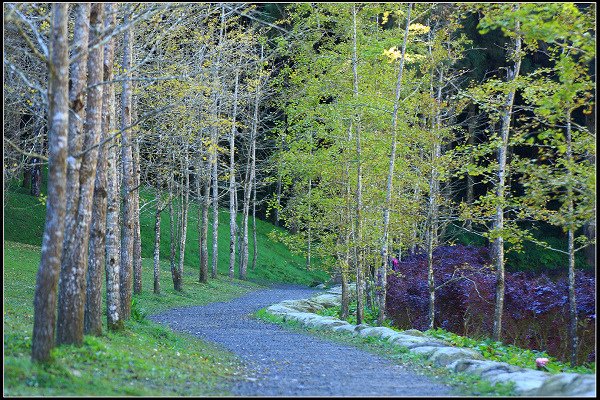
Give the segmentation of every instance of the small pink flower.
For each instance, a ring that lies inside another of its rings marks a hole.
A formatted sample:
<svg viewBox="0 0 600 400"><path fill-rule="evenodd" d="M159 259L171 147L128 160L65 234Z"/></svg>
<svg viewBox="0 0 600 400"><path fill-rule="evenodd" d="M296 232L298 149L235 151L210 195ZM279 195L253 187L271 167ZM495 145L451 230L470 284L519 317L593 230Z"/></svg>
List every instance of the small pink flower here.
<svg viewBox="0 0 600 400"><path fill-rule="evenodd" d="M548 358L538 358L534 361L536 362L536 367L541 368L545 367L549 360Z"/></svg>

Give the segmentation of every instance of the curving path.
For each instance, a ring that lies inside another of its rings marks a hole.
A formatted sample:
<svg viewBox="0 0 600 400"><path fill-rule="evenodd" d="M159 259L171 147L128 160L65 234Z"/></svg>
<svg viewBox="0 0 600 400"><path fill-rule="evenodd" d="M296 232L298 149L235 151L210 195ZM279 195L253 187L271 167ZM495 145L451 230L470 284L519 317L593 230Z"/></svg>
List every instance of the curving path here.
<svg viewBox="0 0 600 400"><path fill-rule="evenodd" d="M318 294L317 290L299 286L285 285L276 285L268 289L253 292L228 302L174 309L149 317L154 321L169 325L173 330L190 333L203 339L217 343L234 353L245 362L254 375L235 383L231 391L236 396L447 396L452 393L450 388L385 359L354 347L323 340L310 335L291 332L277 325L260 321L249 316L257 310L284 300L306 298Z"/></svg>

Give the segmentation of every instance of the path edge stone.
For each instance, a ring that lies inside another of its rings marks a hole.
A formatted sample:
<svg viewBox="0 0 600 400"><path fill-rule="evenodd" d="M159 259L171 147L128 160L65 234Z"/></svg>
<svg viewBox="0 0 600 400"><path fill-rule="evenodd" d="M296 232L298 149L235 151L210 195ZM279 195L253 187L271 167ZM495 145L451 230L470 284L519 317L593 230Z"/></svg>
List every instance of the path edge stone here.
<svg viewBox="0 0 600 400"><path fill-rule="evenodd" d="M315 313L323 309L341 305L341 286L335 286L322 293L307 299L293 300L286 300L265 308L268 313L281 317L286 321L297 321L304 326L333 331L346 331L355 336L380 338L396 346L408 348L410 352L421 354L437 366L446 368L454 372L464 372L476 375L493 383L500 382L513 382L515 386L515 394L523 396L559 396L596 397L596 376L589 374L564 373L556 374L514 366L503 362L485 360L479 352L473 349L455 347L444 341L429 337L422 332L413 329L401 332L385 327L372 327L366 324L354 325L331 316L322 316ZM355 295L355 286L350 286L350 296Z"/></svg>

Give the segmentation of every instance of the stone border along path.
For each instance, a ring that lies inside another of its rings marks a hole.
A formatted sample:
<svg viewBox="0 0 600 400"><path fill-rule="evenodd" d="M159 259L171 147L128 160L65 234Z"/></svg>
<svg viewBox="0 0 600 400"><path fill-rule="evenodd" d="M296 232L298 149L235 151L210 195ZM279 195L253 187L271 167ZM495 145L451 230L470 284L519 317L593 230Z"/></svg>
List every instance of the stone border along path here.
<svg viewBox="0 0 600 400"><path fill-rule="evenodd" d="M268 289L251 292L232 301L174 309L148 317L154 321L168 325L175 331L186 332L218 344L237 355L246 365L246 378L233 379L227 389L235 396L357 396L432 397L453 395L452 388L387 359L349 345L342 344L317 337L307 333L297 333L279 325L256 319L251 315L260 309L284 300L306 298L322 292L311 288L288 285L277 285Z"/></svg>
<svg viewBox="0 0 600 400"><path fill-rule="evenodd" d="M596 396L596 376L589 374L565 373L553 374L541 371L514 366L503 362L484 360L481 353L473 349L454 347L448 343L434 338L428 337L423 333L414 329L398 332L386 327L371 327L365 324L354 325L334 317L318 315L314 312L330 307L341 305L341 286L337 286L309 299L283 301L267 308L268 313L280 316L287 320L298 321L308 327L315 327L328 330L349 332L353 335L378 337L399 346L405 346L412 352L422 354L439 367L445 367L455 372L464 372L477 375L493 383L500 382L514 382L516 394L526 396Z"/></svg>

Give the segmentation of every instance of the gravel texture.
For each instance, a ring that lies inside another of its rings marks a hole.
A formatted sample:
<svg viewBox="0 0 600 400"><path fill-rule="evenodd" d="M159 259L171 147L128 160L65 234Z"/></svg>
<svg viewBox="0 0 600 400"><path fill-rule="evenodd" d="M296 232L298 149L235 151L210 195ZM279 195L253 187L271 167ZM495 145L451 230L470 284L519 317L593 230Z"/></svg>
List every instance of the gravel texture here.
<svg viewBox="0 0 600 400"><path fill-rule="evenodd" d="M231 392L237 396L451 396L450 388L383 358L351 346L332 342L309 335L292 332L277 325L257 320L249 316L257 310L284 300L293 300L311 297L320 291L304 287L288 285L275 285L268 289L252 292L229 302L213 303L207 305L173 309L150 317L154 321L169 325L173 330L190 333L203 339L217 343L234 353L243 360L251 373L245 379L235 382Z"/></svg>

